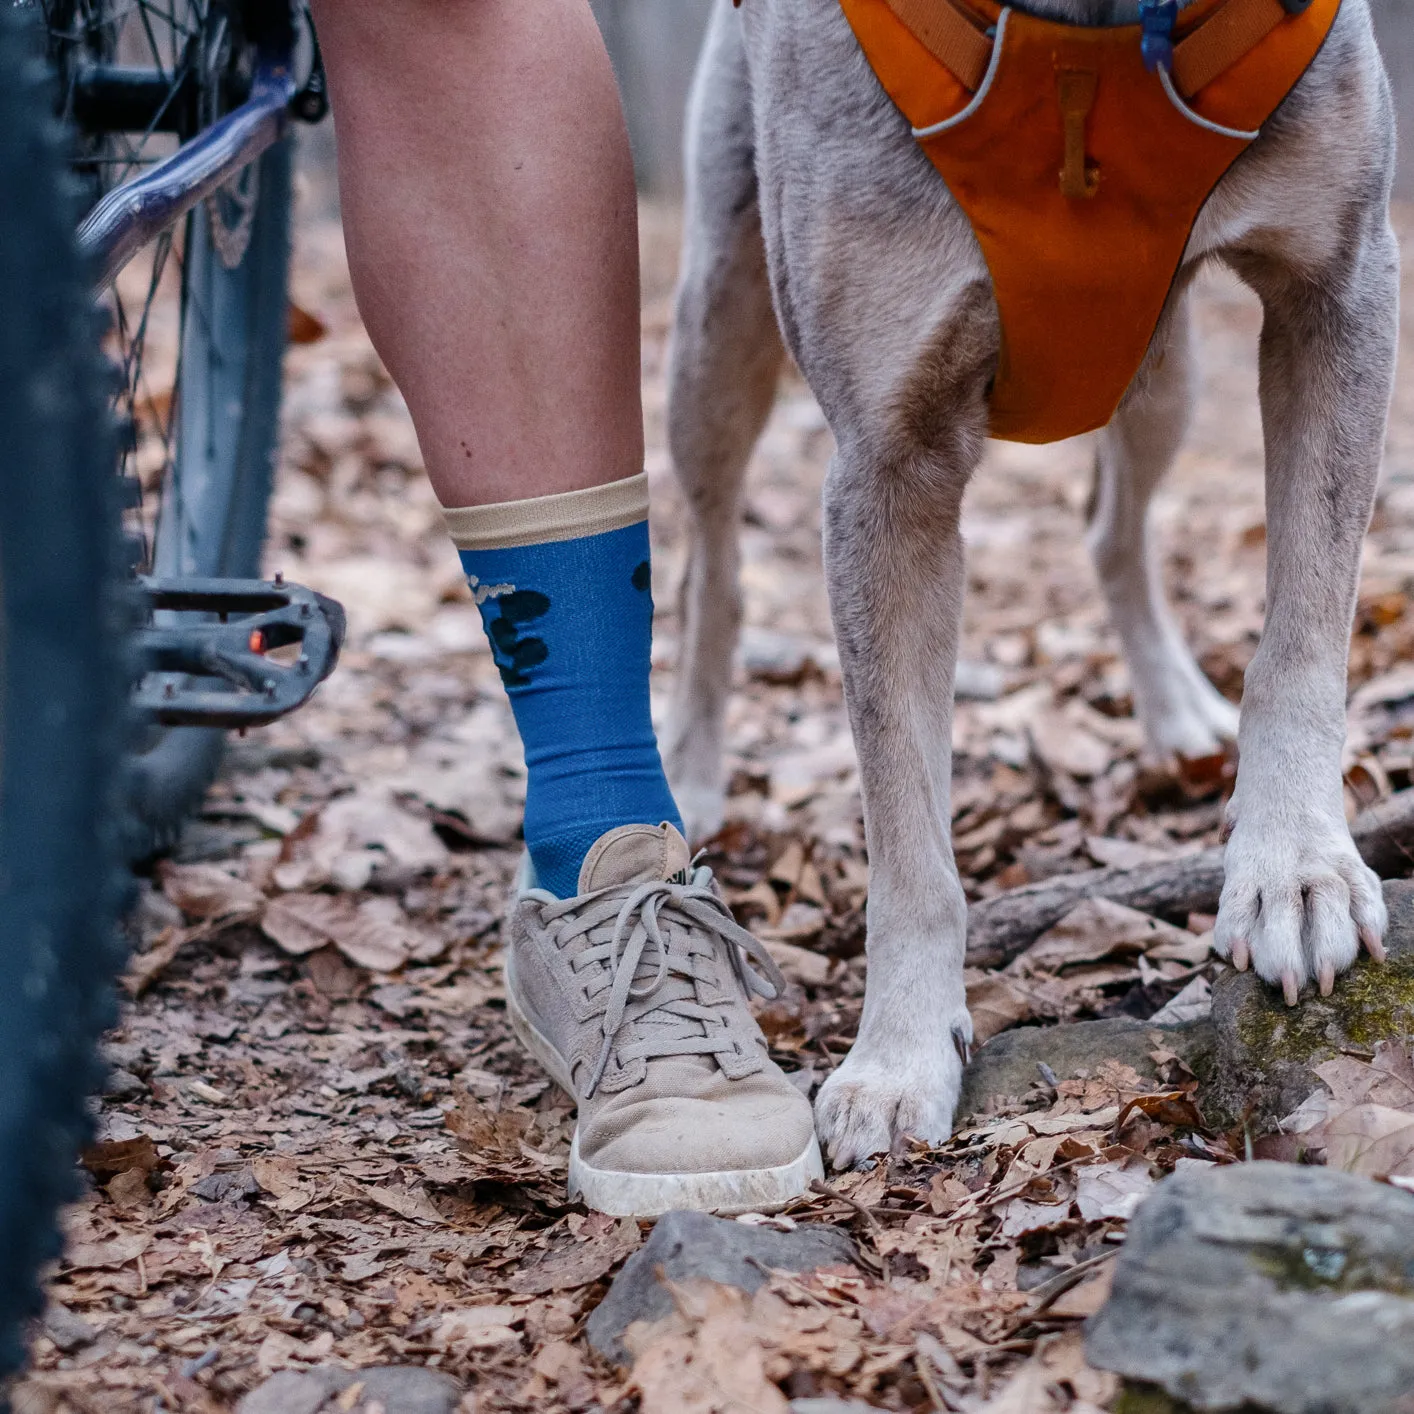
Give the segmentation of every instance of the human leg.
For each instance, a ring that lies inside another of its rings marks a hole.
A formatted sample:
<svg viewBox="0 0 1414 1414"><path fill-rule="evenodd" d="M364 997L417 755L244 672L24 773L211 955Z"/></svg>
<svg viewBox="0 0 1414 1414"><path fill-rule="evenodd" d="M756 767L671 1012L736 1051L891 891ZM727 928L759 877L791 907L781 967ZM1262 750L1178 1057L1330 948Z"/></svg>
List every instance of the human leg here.
<svg viewBox="0 0 1414 1414"><path fill-rule="evenodd" d="M580 862L598 835L619 825L679 820L662 770L649 714L648 681L652 612L639 386L636 207L627 139L611 71L586 0L481 0L452 6L437 0L318 0L317 14L339 135L341 194L354 287L371 337L408 402L432 483L444 505L518 722L529 768L526 841L543 883L559 895L574 894Z"/></svg>

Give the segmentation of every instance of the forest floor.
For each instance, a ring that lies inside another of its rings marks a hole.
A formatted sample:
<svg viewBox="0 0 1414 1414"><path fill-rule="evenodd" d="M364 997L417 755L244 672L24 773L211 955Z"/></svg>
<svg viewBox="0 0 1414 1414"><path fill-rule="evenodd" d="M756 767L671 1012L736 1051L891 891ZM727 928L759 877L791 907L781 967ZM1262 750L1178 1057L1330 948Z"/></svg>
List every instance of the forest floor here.
<svg viewBox="0 0 1414 1414"><path fill-rule="evenodd" d="M341 666L305 712L233 743L222 777L176 853L146 878L87 1195L68 1214L69 1242L20 1406L33 1414L226 1409L275 1371L330 1365L432 1364L465 1382L469 1411L783 1409L787 1399L839 1393L894 1410L1085 1411L1113 1405L1115 1379L1085 1366L1078 1324L1103 1291L1084 1283L1038 1313L1039 1284L1119 1243L1136 1198L1179 1163L1232 1160L1232 1137L1204 1131L1176 1061L1159 1083L1114 1066L1031 1094L1016 1113L979 1120L942 1148L908 1146L793 1206L790 1219L848 1226L864 1267L773 1280L753 1299L699 1292L645 1341L633 1370L612 1369L588 1351L581 1325L644 1231L564 1202L571 1107L512 1039L502 995L499 917L515 863L524 771L506 702L420 461L408 414L360 328L336 223L307 219L298 236L293 292L307 341L292 347L267 566L343 600L351 628ZM1217 841L1224 772L1178 774L1144 758L1115 637L1104 617L1082 536L1092 450L1084 439L1048 448L993 444L967 498L968 587L963 650L989 700L961 701L955 733L954 840L971 898L1060 872L1173 857ZM751 468L743 541L747 631L730 721L731 810L710 857L742 917L770 939L793 985L761 1014L776 1056L812 1095L852 1040L862 999L865 870L858 783L820 570L819 495L832 441L807 388L788 376ZM1155 533L1176 615L1216 684L1235 699L1262 622L1264 546L1254 298L1217 273L1197 291L1203 385L1194 429L1155 510ZM1414 674L1414 377L1400 381L1352 653L1351 806L1411 784ZM1142 954L1095 934L969 983L980 1031L1112 1014L1145 1018L1208 975L1206 916L1171 920L1162 949ZM644 206L643 350L657 601L655 708L662 707L676 652L682 513L664 445L664 363L679 218L671 207ZM690 1386L691 1370L730 1370L720 1404Z"/></svg>

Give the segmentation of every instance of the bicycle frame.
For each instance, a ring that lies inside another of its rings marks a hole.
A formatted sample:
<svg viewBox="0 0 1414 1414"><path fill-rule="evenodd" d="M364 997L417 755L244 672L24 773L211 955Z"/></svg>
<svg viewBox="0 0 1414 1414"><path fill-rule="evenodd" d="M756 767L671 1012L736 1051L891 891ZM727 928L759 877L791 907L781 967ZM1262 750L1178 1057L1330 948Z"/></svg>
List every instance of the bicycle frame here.
<svg viewBox="0 0 1414 1414"><path fill-rule="evenodd" d="M78 228L78 244L95 275L97 289L106 287L136 253L255 160L285 134L290 122L290 106L297 95L290 53L260 60L248 101L202 131L151 170L113 189L96 205Z"/></svg>

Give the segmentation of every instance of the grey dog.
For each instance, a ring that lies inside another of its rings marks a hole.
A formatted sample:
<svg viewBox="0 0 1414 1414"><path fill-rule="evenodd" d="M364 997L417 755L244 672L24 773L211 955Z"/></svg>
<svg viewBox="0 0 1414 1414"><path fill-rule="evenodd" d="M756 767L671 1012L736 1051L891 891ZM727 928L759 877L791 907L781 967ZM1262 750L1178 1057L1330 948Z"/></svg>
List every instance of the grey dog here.
<svg viewBox="0 0 1414 1414"><path fill-rule="evenodd" d="M743 475L788 347L827 416L837 446L824 491L825 571L861 774L870 865L867 992L856 1044L817 1099L817 1129L835 1165L851 1165L907 1133L935 1142L949 1135L971 1028L962 979L967 908L950 845L950 754L953 684L964 576L959 517L964 489L982 454L1000 329L987 269L969 223L873 75L836 0L717 0L690 103L686 235L670 369L669 447L691 511L683 649L665 753L690 833L707 835L722 820L724 716L740 610L736 537ZM1373 505L1395 365L1399 254L1387 217L1395 132L1388 89L1365 0L1345 0L1323 50L1203 208L1147 358L1110 424L1098 434L1097 484L1087 541L1129 664L1138 714L1157 752L1201 757L1236 739L1240 764L1227 814L1226 875L1216 930L1216 948L1295 998L1309 980L1327 991L1363 946L1380 958L1386 919L1379 882L1357 854L1343 812L1346 663L1363 538ZM1223 261L1258 294L1265 311L1259 356L1269 529L1266 621L1238 714L1206 680L1168 614L1145 532L1149 498L1176 454L1189 416L1194 380L1187 293L1201 265ZM1031 0L1034 14L1082 23L1133 22L1134 0Z"/></svg>

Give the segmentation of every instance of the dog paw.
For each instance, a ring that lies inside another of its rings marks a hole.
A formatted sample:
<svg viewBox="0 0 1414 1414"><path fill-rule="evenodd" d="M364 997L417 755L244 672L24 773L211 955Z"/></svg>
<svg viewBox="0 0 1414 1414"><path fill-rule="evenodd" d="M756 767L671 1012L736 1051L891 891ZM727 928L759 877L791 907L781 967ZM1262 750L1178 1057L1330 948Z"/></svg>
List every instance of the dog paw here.
<svg viewBox="0 0 1414 1414"><path fill-rule="evenodd" d="M1354 963L1362 943L1374 958L1382 960L1387 914L1378 877L1360 858L1344 820L1308 822L1294 831L1290 825L1240 818L1234 827L1225 853L1225 878L1214 935L1215 950L1241 971L1249 965L1267 982L1282 989L1288 1005L1296 1005L1301 988L1313 980L1327 996L1337 974Z"/></svg>
<svg viewBox="0 0 1414 1414"><path fill-rule="evenodd" d="M816 1101L816 1131L834 1169L853 1168L874 1154L889 1150L897 1138L906 1135L937 1144L949 1138L960 1088L964 1061L971 1044L972 1024L965 1014L946 1031L934 1054L906 1056L865 1055L858 1045L824 1084Z"/></svg>

